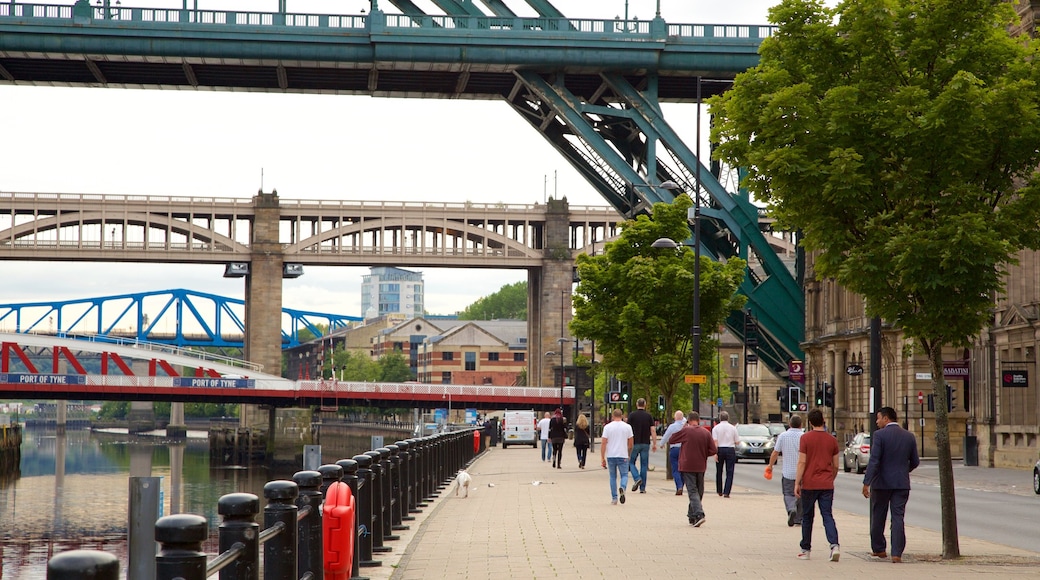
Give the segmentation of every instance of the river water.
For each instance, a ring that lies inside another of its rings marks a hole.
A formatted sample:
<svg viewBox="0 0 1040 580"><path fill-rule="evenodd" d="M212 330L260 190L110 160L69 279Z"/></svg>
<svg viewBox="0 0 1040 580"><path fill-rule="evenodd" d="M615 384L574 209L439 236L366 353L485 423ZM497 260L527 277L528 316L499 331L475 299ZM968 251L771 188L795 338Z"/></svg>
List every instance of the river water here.
<svg viewBox="0 0 1040 580"><path fill-rule="evenodd" d="M46 577L46 563L54 555L72 549L104 550L115 554L120 560L124 579L128 560L126 540L130 475L162 477L162 514L191 513L205 516L209 522L210 539L202 549L213 556L217 551L217 501L224 494L238 492L254 493L264 506L263 485L272 479L291 479L292 473L273 473L262 467L242 468L211 467L206 432L190 431L186 442L172 442L160 438L101 433L78 430L59 436L52 430L24 430L19 475L0 474L0 580L40 580ZM357 437L355 452L344 457L370 450L371 438ZM262 524L262 514L256 520Z"/></svg>

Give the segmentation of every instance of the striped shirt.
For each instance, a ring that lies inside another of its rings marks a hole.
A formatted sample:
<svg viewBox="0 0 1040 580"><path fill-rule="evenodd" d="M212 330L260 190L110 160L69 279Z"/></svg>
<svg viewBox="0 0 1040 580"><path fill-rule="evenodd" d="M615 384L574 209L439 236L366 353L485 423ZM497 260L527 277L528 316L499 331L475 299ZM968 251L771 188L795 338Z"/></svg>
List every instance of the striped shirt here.
<svg viewBox="0 0 1040 580"><path fill-rule="evenodd" d="M799 452L800 439L804 432L803 428L790 428L778 436L774 449L778 453L783 456L782 471L782 477L786 479L795 480L797 475L797 467Z"/></svg>

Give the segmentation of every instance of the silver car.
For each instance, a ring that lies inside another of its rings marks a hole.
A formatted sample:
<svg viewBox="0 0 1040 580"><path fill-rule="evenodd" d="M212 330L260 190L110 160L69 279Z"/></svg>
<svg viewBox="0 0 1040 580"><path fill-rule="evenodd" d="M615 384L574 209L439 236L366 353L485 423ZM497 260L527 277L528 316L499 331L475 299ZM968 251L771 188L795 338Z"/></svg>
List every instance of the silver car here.
<svg viewBox="0 0 1040 580"><path fill-rule="evenodd" d="M843 468L846 473L851 472L854 466L858 475L864 472L869 461L869 454L871 439L871 434L862 432L857 434L849 441L844 450L843 455Z"/></svg>
<svg viewBox="0 0 1040 580"><path fill-rule="evenodd" d="M738 441L735 449L737 460L760 459L767 464L771 455L776 440L771 434L767 426L762 424L737 424Z"/></svg>

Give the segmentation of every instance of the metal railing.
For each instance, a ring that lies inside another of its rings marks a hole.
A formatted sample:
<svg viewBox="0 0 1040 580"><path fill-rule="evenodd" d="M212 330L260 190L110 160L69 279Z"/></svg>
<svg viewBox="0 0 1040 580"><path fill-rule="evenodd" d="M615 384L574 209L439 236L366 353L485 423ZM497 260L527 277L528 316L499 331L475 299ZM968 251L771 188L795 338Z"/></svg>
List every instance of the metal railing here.
<svg viewBox="0 0 1040 580"><path fill-rule="evenodd" d="M155 558L156 580L203 580L219 572L222 580L259 580L262 571L264 580L322 579L336 564L325 560L329 551L324 540L323 503L330 487L337 482L345 483L355 501L352 529L342 530L355 539L350 557L350 578L360 578L359 568L382 565L373 555L392 550L386 543L401 538L392 532L408 529L406 523L431 503L458 472L486 450L482 429L473 428L460 431L408 439L312 470L296 472L292 481L277 480L266 483L263 530L255 520L261 511L258 497L249 493L229 493L218 499L218 513L222 519L218 529L219 554L210 560L201 547L209 532L206 518L200 515L180 514L161 517L155 522L155 539L160 548ZM47 579L73 579L118 580L120 564L113 554L90 550L75 550L55 555L48 563ZM345 572L329 573L330 578L346 578ZM264 556L261 568L261 546Z"/></svg>

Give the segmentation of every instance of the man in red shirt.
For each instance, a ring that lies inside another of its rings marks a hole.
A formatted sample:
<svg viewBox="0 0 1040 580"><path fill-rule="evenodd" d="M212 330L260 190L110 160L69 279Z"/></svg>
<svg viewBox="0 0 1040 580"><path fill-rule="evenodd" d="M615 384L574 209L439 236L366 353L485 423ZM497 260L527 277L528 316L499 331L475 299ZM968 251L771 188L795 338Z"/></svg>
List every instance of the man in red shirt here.
<svg viewBox="0 0 1040 580"><path fill-rule="evenodd" d="M717 454L717 449L710 432L699 425L699 413L695 411L688 413L686 426L671 435L670 442L681 444L678 461L679 470L682 474L689 498L688 517L689 523L695 527L700 527L706 520L701 500L704 492L704 481L707 462L707 457Z"/></svg>
<svg viewBox="0 0 1040 580"><path fill-rule="evenodd" d="M814 409L807 414L812 430L801 437L799 447L799 455L794 492L802 500L802 539L800 544L801 550L797 557L806 561L810 558L812 530L815 510L814 505L818 502L826 537L830 545L830 561L837 562L840 556L838 533L832 513L832 508L834 493L834 481L838 472L839 450L836 438L825 430L823 414L820 409Z"/></svg>

